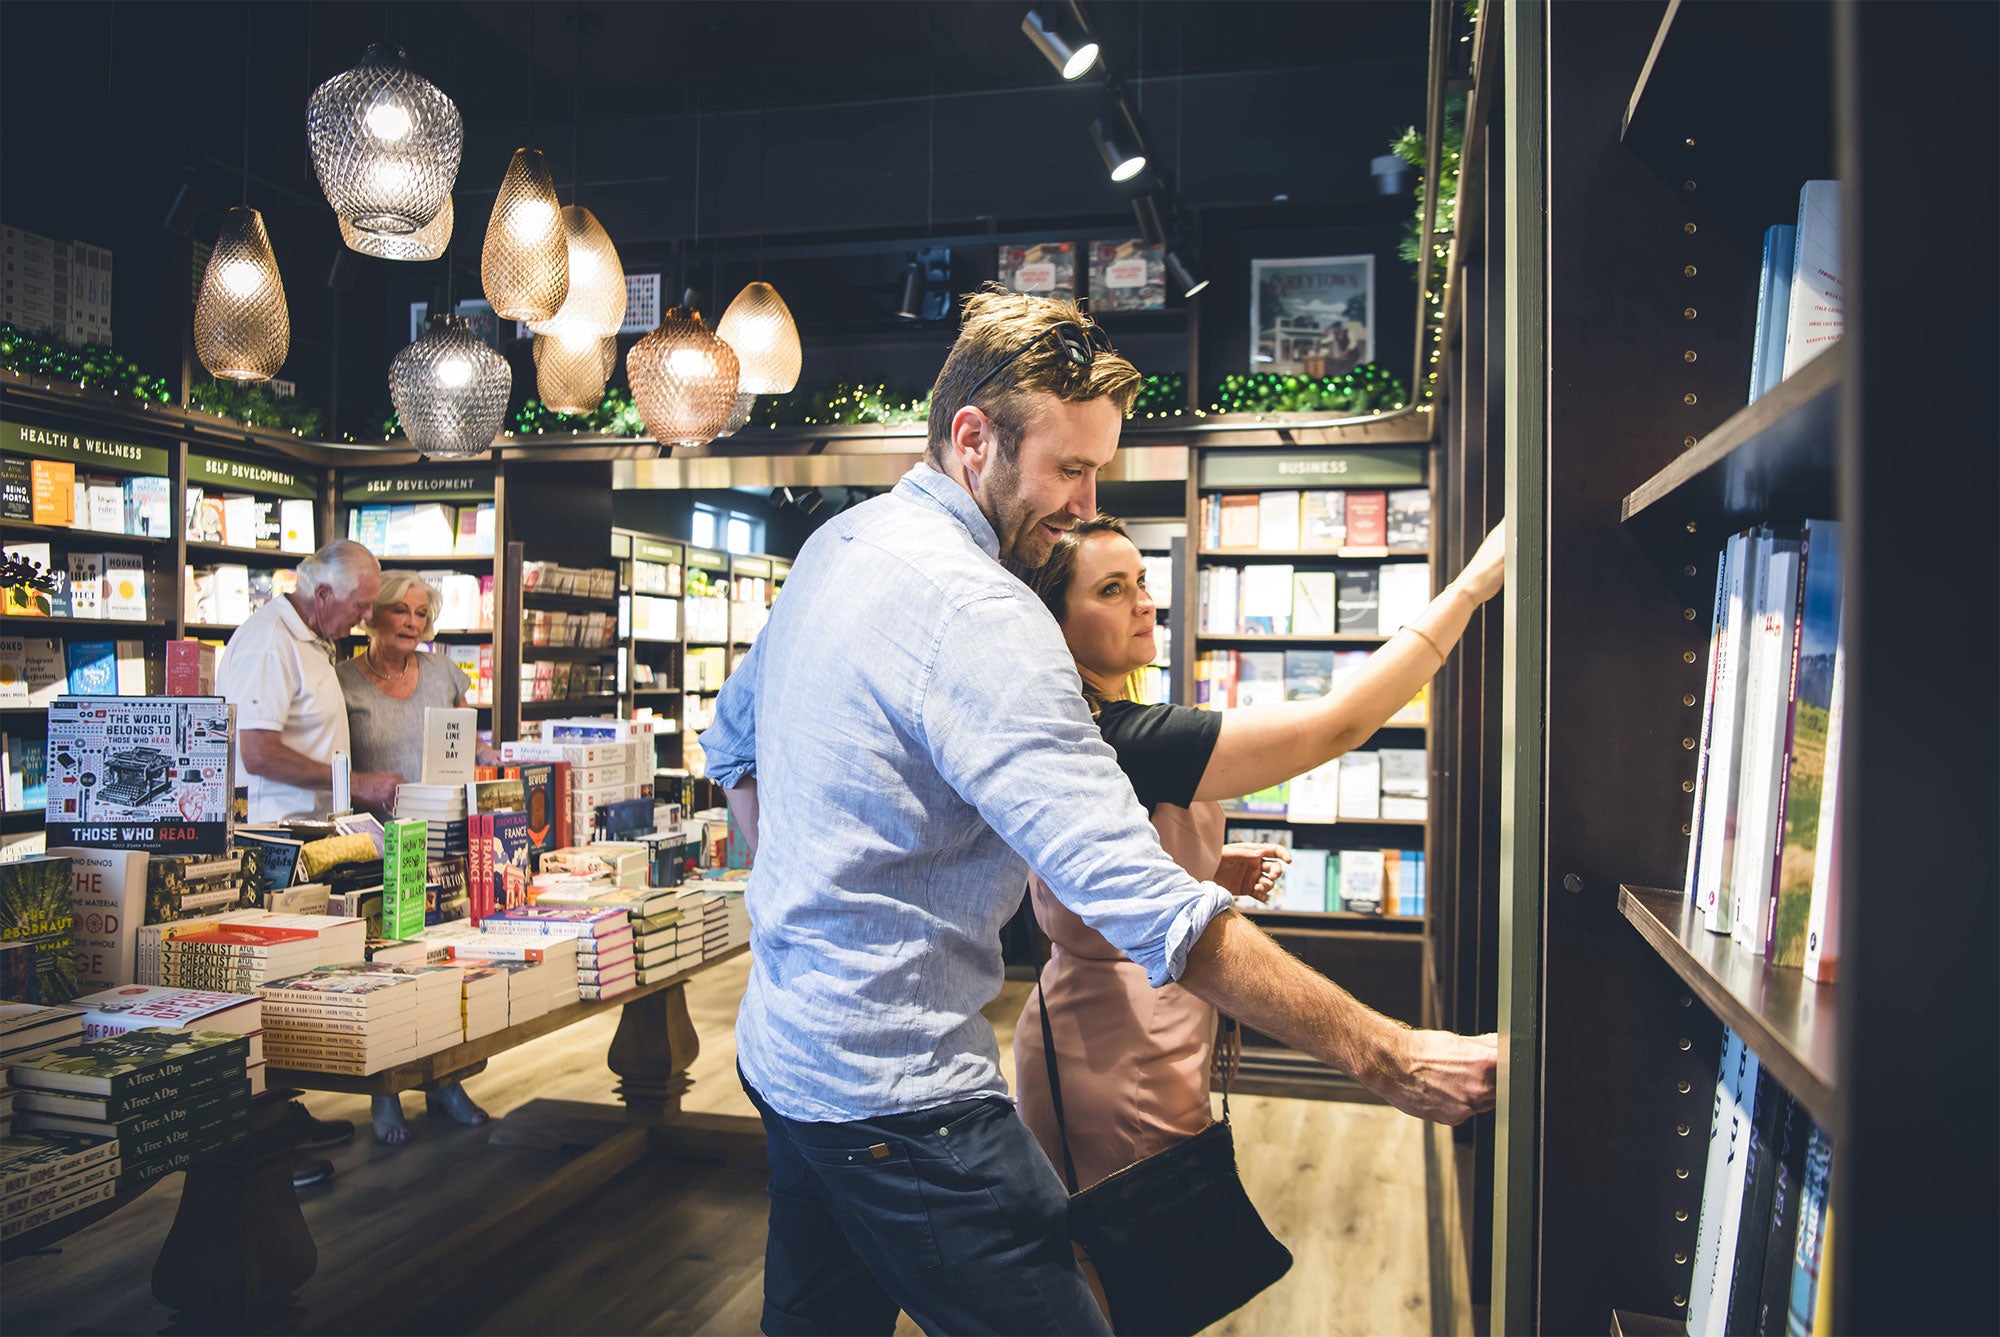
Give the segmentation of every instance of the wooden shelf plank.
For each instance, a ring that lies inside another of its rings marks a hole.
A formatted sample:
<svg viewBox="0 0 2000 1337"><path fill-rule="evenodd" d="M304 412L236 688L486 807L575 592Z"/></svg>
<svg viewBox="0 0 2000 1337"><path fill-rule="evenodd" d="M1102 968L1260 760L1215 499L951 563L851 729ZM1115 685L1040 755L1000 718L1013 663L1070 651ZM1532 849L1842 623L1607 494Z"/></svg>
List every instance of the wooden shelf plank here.
<svg viewBox="0 0 2000 1337"><path fill-rule="evenodd" d="M184 546L189 557L209 557L239 562L244 565L253 565L261 560L280 564L296 564L312 554L292 553L274 549L236 546L220 543L190 541Z"/></svg>
<svg viewBox="0 0 2000 1337"><path fill-rule="evenodd" d="M548 661L577 662L590 662L613 657L619 652L616 645L599 647L577 646L523 645L521 655L523 662Z"/></svg>
<svg viewBox="0 0 2000 1337"><path fill-rule="evenodd" d="M1301 560L1344 561L1386 559L1429 559L1432 554L1428 548L1397 548L1363 547L1357 548L1284 550L1280 549L1201 549L1196 556L1205 560Z"/></svg>
<svg viewBox="0 0 2000 1337"><path fill-rule="evenodd" d="M1693 521L1718 550L1725 536L1752 523L1836 517L1834 461L1841 385L1847 358L1838 344L1724 423L1624 498L1620 517L1630 526L1649 535L1686 535L1686 525Z"/></svg>
<svg viewBox="0 0 2000 1337"><path fill-rule="evenodd" d="M449 554L445 555L395 555L377 554L379 563L386 569L395 569L409 567L460 567L488 569L494 565L494 558L490 555Z"/></svg>
<svg viewBox="0 0 2000 1337"><path fill-rule="evenodd" d="M61 545L63 551L104 548L147 551L171 542L171 538L97 531L78 527L45 525L9 520L0 526L0 531L8 541L29 540L44 540Z"/></svg>
<svg viewBox="0 0 2000 1337"><path fill-rule="evenodd" d="M1317 928L1365 927L1398 928L1419 932L1427 920L1424 915L1375 914L1341 911L1315 911L1265 907L1243 911L1254 919L1279 921L1294 919Z"/></svg>
<svg viewBox="0 0 2000 1337"><path fill-rule="evenodd" d="M603 693L582 697L575 697L558 700L524 701L519 704L522 719L541 719L561 716L574 712L587 712L607 707L615 707L619 699L617 693Z"/></svg>
<svg viewBox="0 0 2000 1337"><path fill-rule="evenodd" d="M1271 823L1304 827L1358 826L1383 826L1421 828L1428 825L1428 819L1350 818L1340 818L1330 822L1296 819L1286 816L1224 811L1226 821L1233 823Z"/></svg>
<svg viewBox="0 0 2000 1337"><path fill-rule="evenodd" d="M535 609L595 612L616 610L616 596L601 598L590 596L526 590L522 596L524 606Z"/></svg>
<svg viewBox="0 0 2000 1337"><path fill-rule="evenodd" d="M163 618L150 618L142 620L8 615L0 620L8 629L7 635L31 635L37 626L68 631L101 629L112 635L123 629L159 629L168 625Z"/></svg>
<svg viewBox="0 0 2000 1337"><path fill-rule="evenodd" d="M1336 633L1332 635L1305 635L1254 633L1223 634L1217 633L1197 633L1194 638L1196 642L1216 642L1306 646L1313 645L1348 644L1381 645L1391 638L1386 636L1356 633Z"/></svg>
<svg viewBox="0 0 2000 1337"><path fill-rule="evenodd" d="M1800 970L1777 967L1721 934L1709 933L1680 891L1621 885L1618 910L1723 1024L1738 1032L1763 1064L1838 1142L1837 986L1810 981Z"/></svg>

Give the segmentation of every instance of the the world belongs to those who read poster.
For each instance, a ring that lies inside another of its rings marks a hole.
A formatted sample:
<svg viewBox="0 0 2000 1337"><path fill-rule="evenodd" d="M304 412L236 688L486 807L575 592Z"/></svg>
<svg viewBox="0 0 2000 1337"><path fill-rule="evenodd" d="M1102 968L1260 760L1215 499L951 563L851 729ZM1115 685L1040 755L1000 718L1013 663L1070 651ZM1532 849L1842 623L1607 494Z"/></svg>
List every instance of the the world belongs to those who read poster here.
<svg viewBox="0 0 2000 1337"><path fill-rule="evenodd" d="M1321 377L1341 375L1374 358L1375 296L1373 255L1252 260L1250 320L1251 371Z"/></svg>
<svg viewBox="0 0 2000 1337"><path fill-rule="evenodd" d="M48 712L48 789L45 822L50 845L137 849L160 854L219 854L226 851L234 781L231 751L232 707L221 697L62 697Z"/></svg>

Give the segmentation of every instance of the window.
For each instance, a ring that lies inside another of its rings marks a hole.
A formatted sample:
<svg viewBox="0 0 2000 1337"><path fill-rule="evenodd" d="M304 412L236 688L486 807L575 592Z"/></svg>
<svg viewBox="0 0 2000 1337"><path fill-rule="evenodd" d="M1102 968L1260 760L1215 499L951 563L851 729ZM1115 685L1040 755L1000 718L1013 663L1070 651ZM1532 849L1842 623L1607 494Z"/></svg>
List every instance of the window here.
<svg viewBox="0 0 2000 1337"><path fill-rule="evenodd" d="M722 548L731 553L741 555L759 552L763 549L765 532L764 522L748 514L697 502L693 510L690 541L697 547Z"/></svg>

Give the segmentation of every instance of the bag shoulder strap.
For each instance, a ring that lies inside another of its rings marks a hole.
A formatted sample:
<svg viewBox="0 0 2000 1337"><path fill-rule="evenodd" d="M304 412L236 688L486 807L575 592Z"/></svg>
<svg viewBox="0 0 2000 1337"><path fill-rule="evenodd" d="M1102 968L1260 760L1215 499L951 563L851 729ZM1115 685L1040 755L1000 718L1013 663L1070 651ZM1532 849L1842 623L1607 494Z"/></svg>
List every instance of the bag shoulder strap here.
<svg viewBox="0 0 2000 1337"><path fill-rule="evenodd" d="M1079 1191L1073 1160L1067 1138L1055 1044L1045 995L1038 974L1037 983L1038 1009L1044 1044L1044 1053L1053 1109L1057 1124L1062 1155L1064 1177L1068 1192L1073 1196Z"/></svg>

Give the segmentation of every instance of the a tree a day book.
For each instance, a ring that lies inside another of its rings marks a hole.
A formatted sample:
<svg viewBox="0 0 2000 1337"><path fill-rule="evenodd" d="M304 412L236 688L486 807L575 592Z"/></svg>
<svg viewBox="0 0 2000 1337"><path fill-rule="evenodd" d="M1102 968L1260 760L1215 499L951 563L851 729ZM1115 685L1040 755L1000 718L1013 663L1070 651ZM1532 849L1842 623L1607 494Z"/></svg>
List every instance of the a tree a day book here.
<svg viewBox="0 0 2000 1337"><path fill-rule="evenodd" d="M245 1069L249 1042L244 1036L219 1032L148 1028L67 1048L14 1065L10 1075L15 1086L102 1095L117 1101L162 1085L184 1083L223 1068Z"/></svg>

